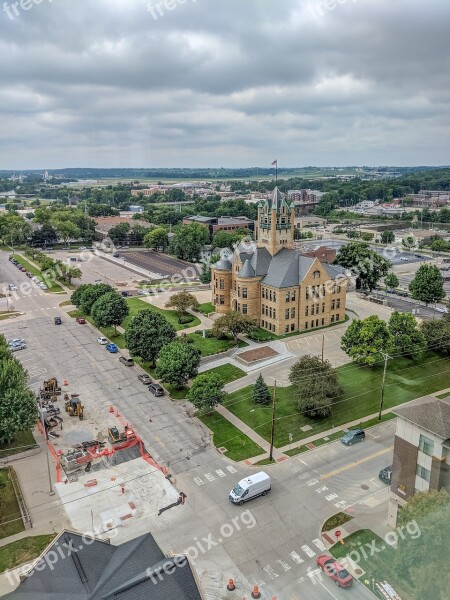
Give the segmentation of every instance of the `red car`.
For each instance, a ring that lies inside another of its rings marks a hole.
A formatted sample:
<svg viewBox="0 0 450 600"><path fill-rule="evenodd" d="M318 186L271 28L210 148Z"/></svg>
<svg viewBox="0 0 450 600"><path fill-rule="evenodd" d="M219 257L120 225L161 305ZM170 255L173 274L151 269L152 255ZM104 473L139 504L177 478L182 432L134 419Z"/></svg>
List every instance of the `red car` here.
<svg viewBox="0 0 450 600"><path fill-rule="evenodd" d="M353 577L341 564L329 555L321 555L316 558L317 564L335 583L338 587L347 588L351 586L353 582Z"/></svg>
<svg viewBox="0 0 450 600"><path fill-rule="evenodd" d="M86 320L82 317L77 317L76 320L77 323L81 324L85 324L86 322Z"/></svg>

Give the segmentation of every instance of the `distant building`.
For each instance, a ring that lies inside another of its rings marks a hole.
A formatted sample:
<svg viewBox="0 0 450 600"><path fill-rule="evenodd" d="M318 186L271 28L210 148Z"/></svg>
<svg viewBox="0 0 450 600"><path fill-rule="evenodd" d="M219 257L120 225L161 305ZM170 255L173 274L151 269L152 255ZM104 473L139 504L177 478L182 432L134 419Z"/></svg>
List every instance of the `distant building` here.
<svg viewBox="0 0 450 600"><path fill-rule="evenodd" d="M426 396L406 406L392 410L397 416L397 424L394 443L393 466L390 494L389 513L389 521L392 526L396 525L398 511L417 493L432 490L439 490L444 489L450 493L450 397L443 399L439 399L433 396Z"/></svg>
<svg viewBox="0 0 450 600"><path fill-rule="evenodd" d="M287 200L294 203L295 209L295 215L298 216L304 215L314 211L324 193L317 190L305 189L301 189L299 190L289 190L287 193Z"/></svg>
<svg viewBox="0 0 450 600"><path fill-rule="evenodd" d="M305 251L299 250L303 257L304 256L313 258L317 258L319 260L323 263L329 263L329 264L333 263L336 258L337 252L335 248L329 248L324 245L321 245L311 250Z"/></svg>
<svg viewBox="0 0 450 600"><path fill-rule="evenodd" d="M327 221L323 218L314 216L302 216L295 218L295 225L301 228L313 227L320 226L325 226Z"/></svg>
<svg viewBox="0 0 450 600"><path fill-rule="evenodd" d="M143 213L144 211L144 207L140 205L131 205L129 208L130 212L135 213Z"/></svg>
<svg viewBox="0 0 450 600"><path fill-rule="evenodd" d="M219 231L224 231L231 232L237 229L247 229L252 232L254 231L254 221L245 217L232 217L228 216L220 217L207 217L195 215L193 216L188 216L183 219L183 224L189 224L198 223L203 225L209 229L211 237Z"/></svg>

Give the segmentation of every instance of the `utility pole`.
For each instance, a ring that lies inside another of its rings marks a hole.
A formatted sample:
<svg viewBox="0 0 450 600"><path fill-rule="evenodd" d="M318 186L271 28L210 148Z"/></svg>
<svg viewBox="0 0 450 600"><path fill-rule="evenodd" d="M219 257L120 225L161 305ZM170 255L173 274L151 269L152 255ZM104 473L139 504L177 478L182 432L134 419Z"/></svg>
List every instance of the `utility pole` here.
<svg viewBox="0 0 450 600"><path fill-rule="evenodd" d="M322 342L322 351L321 355L322 365L324 362L324 344L325 336L323 333Z"/></svg>
<svg viewBox="0 0 450 600"><path fill-rule="evenodd" d="M48 431L45 422L42 401L42 399L38 391L39 396L40 418L46 445L46 449L47 469L48 473L49 493L50 495L54 495L55 492L53 490L51 476L51 471L49 457L49 450L48 446L49 442Z"/></svg>
<svg viewBox="0 0 450 600"><path fill-rule="evenodd" d="M270 447L269 460L272 461L273 459L274 433L275 435L275 417L276 395L276 387L277 383L275 379L274 381L273 395L272 408L272 417L271 436Z"/></svg>
<svg viewBox="0 0 450 600"><path fill-rule="evenodd" d="M392 357L385 353L380 353L383 355L384 359L384 366L382 383L381 392L380 404L379 415L379 420L381 420L384 401L384 396L385 380L386 376L387 364L388 359L391 359Z"/></svg>

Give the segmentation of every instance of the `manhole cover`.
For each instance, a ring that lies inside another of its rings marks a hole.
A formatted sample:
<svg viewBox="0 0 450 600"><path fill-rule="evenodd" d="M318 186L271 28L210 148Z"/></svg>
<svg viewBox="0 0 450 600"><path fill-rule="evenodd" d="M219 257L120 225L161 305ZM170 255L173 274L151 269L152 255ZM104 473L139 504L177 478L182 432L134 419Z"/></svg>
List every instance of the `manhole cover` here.
<svg viewBox="0 0 450 600"><path fill-rule="evenodd" d="M362 484L361 487L363 490L369 490L369 486L366 484Z"/></svg>
<svg viewBox="0 0 450 600"><path fill-rule="evenodd" d="M364 572L361 569L357 568L358 569L354 569L356 570L354 571L356 575L360 575Z"/></svg>

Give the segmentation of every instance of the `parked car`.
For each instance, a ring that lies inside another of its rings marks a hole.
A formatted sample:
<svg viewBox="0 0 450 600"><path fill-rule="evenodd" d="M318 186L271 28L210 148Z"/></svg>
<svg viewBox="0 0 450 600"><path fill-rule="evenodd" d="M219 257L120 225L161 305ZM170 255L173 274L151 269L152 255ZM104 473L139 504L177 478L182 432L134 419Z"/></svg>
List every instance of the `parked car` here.
<svg viewBox="0 0 450 600"><path fill-rule="evenodd" d="M389 484L391 483L392 475L392 465L391 465L382 469L379 473L379 479L385 483Z"/></svg>
<svg viewBox="0 0 450 600"><path fill-rule="evenodd" d="M126 366L130 367L134 366L134 360L131 358L127 358L123 356L122 355L119 359L120 362Z"/></svg>
<svg viewBox="0 0 450 600"><path fill-rule="evenodd" d="M54 316L54 321L55 325L60 325L62 324L62 320L61 317L57 316L55 318Z"/></svg>
<svg viewBox="0 0 450 600"><path fill-rule="evenodd" d="M8 341L8 346L11 346L19 344L26 344L25 339L17 338L13 339Z"/></svg>
<svg viewBox="0 0 450 600"><path fill-rule="evenodd" d="M407 291L403 290L396 290L395 292L398 296L405 297L409 297L409 293Z"/></svg>
<svg viewBox="0 0 450 600"><path fill-rule="evenodd" d="M159 397L164 396L164 390L161 385L160 385L156 383L151 383L148 387L149 390L154 396Z"/></svg>
<svg viewBox="0 0 450 600"><path fill-rule="evenodd" d="M106 346L107 351L111 353L118 353L119 351L119 349L116 344L112 343L108 343Z"/></svg>
<svg viewBox="0 0 450 600"><path fill-rule="evenodd" d="M350 430L341 438L341 442L346 445L352 445L355 443L364 441L365 437L365 433L364 430L358 429L354 430Z"/></svg>
<svg viewBox="0 0 450 600"><path fill-rule="evenodd" d="M402 261L406 261L410 260L409 257L401 257L400 260Z"/></svg>
<svg viewBox="0 0 450 600"><path fill-rule="evenodd" d="M82 246L78 248L80 249L78 250L84 250L88 249L84 246Z"/></svg>
<svg viewBox="0 0 450 600"><path fill-rule="evenodd" d="M86 322L85 318L81 317L76 317L76 322L80 324L86 324Z"/></svg>
<svg viewBox="0 0 450 600"><path fill-rule="evenodd" d="M20 271L25 272L26 272L26 268L25 267L21 267L20 265L19 269L20 267Z"/></svg>
<svg viewBox="0 0 450 600"><path fill-rule="evenodd" d="M16 285L12 284L8 284L10 285L8 287L10 291L16 291L18 289Z"/></svg>
<svg viewBox="0 0 450 600"><path fill-rule="evenodd" d="M121 294L123 297L127 297L131 295L128 291L122 291Z"/></svg>
<svg viewBox="0 0 450 600"><path fill-rule="evenodd" d="M39 283L41 284L38 284L41 289L45 291L46 290L48 290L48 287L43 283Z"/></svg>
<svg viewBox="0 0 450 600"><path fill-rule="evenodd" d="M319 555L316 559L316 563L335 583L339 587L347 588L351 586L353 582L353 577L341 564L329 555Z"/></svg>
<svg viewBox="0 0 450 600"><path fill-rule="evenodd" d="M97 340L98 343L102 345L106 345L109 344L109 340L105 337L98 337Z"/></svg>
<svg viewBox="0 0 450 600"><path fill-rule="evenodd" d="M15 352L17 351L26 349L26 344L22 343L20 344L18 344L10 346L9 349L12 351L10 352Z"/></svg>
<svg viewBox="0 0 450 600"><path fill-rule="evenodd" d="M116 258L119 258L120 257L120 253L118 252L114 252L112 256Z"/></svg>
<svg viewBox="0 0 450 600"><path fill-rule="evenodd" d="M142 382L144 385L148 385L152 383L152 380L150 376L146 374L142 374L138 375L138 380Z"/></svg>
<svg viewBox="0 0 450 600"><path fill-rule="evenodd" d="M446 307L436 307L436 311L438 312L447 314L448 312L448 308Z"/></svg>
<svg viewBox="0 0 450 600"><path fill-rule="evenodd" d="M150 295L150 291L146 290L139 290L138 293L138 295L143 296Z"/></svg>
<svg viewBox="0 0 450 600"><path fill-rule="evenodd" d="M27 271L26 274L27 277L32 278L33 276L33 274L32 273Z"/></svg>

